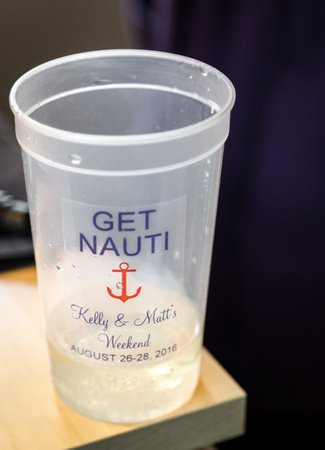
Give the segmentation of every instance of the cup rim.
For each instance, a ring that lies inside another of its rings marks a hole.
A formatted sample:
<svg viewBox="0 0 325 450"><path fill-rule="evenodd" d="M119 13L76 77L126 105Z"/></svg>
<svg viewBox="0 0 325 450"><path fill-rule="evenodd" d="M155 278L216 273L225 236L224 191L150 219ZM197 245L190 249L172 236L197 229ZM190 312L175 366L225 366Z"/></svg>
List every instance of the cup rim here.
<svg viewBox="0 0 325 450"><path fill-rule="evenodd" d="M30 70L17 79L10 90L9 99L10 107L16 119L20 121L28 128L47 136L66 141L97 145L134 145L166 141L175 139L201 132L223 120L226 115L229 114L234 104L236 96L234 86L227 76L214 67L193 58L172 53L152 50L122 49L116 49L112 50L101 50L78 53L57 58L41 64ZM16 96L18 90L24 82L41 72L62 65L76 61L106 57L155 57L161 59L169 60L180 63L189 64L193 66L200 67L217 75L218 80L222 80L227 87L229 95L225 104L217 113L199 122L176 129L150 133L123 135L101 135L91 134L69 131L43 124L34 119L29 116L28 112L24 112L17 103Z"/></svg>

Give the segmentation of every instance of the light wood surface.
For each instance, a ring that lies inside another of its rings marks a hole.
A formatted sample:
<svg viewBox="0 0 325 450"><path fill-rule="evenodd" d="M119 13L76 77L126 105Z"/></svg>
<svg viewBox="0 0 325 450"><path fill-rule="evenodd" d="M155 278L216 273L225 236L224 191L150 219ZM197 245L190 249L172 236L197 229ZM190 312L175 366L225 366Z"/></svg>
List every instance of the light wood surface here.
<svg viewBox="0 0 325 450"><path fill-rule="evenodd" d="M231 377L208 352L204 349L199 384L193 398L185 405L174 412L158 420L133 424L114 424L92 420L82 416L70 409L56 396L51 382L49 363L38 295L35 267L31 267L0 274L0 398L0 450L60 450L73 448L94 449L131 450L162 449L175 450L199 448L244 434L246 394Z"/></svg>

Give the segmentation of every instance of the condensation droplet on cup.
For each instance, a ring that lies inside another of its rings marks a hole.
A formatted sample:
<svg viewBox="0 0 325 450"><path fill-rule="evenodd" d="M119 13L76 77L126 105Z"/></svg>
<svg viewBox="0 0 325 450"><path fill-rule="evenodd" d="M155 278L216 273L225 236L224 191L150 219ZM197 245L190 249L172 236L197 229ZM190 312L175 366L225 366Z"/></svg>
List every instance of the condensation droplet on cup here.
<svg viewBox="0 0 325 450"><path fill-rule="evenodd" d="M62 267L60 263L58 262L56 265L56 269L59 271L63 270L62 269Z"/></svg>
<svg viewBox="0 0 325 450"><path fill-rule="evenodd" d="M179 250L175 250L174 255L174 259L177 260L180 258L180 251Z"/></svg>
<svg viewBox="0 0 325 450"><path fill-rule="evenodd" d="M219 105L213 101L209 101L209 102L211 109L211 114L215 114L221 111L221 109Z"/></svg>
<svg viewBox="0 0 325 450"><path fill-rule="evenodd" d="M191 258L192 264L196 265L197 263L197 258L195 257L193 257Z"/></svg>
<svg viewBox="0 0 325 450"><path fill-rule="evenodd" d="M208 70L206 66L202 65L200 69L201 69L201 72L203 76L207 76L208 74Z"/></svg>
<svg viewBox="0 0 325 450"><path fill-rule="evenodd" d="M121 282L117 282L116 285L116 286L118 289L122 289L122 283Z"/></svg>
<svg viewBox="0 0 325 450"><path fill-rule="evenodd" d="M207 171L204 172L205 178L208 178L209 176L209 172Z"/></svg>
<svg viewBox="0 0 325 450"><path fill-rule="evenodd" d="M52 248L52 244L48 244L49 248Z"/></svg>
<svg viewBox="0 0 325 450"><path fill-rule="evenodd" d="M70 154L72 155L69 155L69 158L72 164L77 165L78 165L82 162L82 158L78 155L74 154Z"/></svg>

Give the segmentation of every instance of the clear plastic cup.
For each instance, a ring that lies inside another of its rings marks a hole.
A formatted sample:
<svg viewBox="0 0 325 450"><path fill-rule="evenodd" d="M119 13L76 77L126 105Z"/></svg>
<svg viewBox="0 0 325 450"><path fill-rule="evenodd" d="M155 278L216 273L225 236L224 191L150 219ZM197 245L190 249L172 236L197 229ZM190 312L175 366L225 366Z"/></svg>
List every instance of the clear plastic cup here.
<svg viewBox="0 0 325 450"><path fill-rule="evenodd" d="M51 61L28 72L15 83L10 94L11 107L15 117L17 138L22 149L40 293L55 389L62 400L79 413L96 419L115 422L133 422L159 417L179 407L192 396L198 381L211 257L223 147L229 131L230 114L235 95L231 82L216 69L193 59L166 53L132 50L114 50L78 54Z"/></svg>

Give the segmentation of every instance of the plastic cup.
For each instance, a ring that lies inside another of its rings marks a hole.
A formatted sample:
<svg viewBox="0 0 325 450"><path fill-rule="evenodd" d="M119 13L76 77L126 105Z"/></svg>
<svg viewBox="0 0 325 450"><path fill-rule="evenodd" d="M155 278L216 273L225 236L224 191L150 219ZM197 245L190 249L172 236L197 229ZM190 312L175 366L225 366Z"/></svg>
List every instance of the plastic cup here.
<svg viewBox="0 0 325 450"><path fill-rule="evenodd" d="M211 257L223 147L229 131L230 114L235 95L231 82L217 70L196 60L166 53L132 50L115 50L77 54L46 63L28 72L15 83L10 94L11 107L15 117L17 139L22 149L40 293L55 389L62 400L79 413L96 419L115 422L132 422L155 418L174 410L190 399L198 382Z"/></svg>

